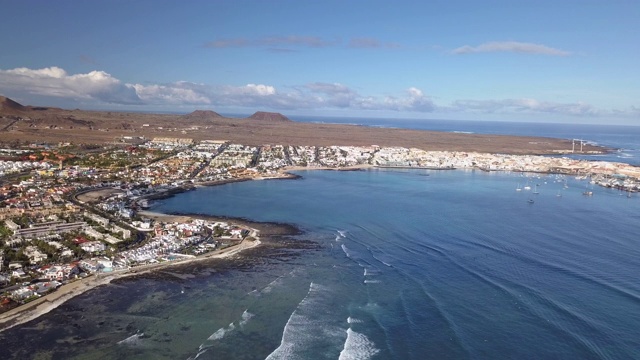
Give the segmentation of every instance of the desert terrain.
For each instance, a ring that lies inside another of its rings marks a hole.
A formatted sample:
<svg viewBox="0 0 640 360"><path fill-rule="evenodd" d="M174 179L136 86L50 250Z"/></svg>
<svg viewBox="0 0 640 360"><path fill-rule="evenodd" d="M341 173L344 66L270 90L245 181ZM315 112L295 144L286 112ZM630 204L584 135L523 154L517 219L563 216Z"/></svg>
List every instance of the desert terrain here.
<svg viewBox="0 0 640 360"><path fill-rule="evenodd" d="M380 128L352 125L307 123L291 120L279 113L259 112L247 118L228 118L209 110L198 110L185 115L135 113L127 112L72 110L22 105L6 97L0 97L0 142L6 145L37 142L58 143L70 142L77 144L120 144L133 143L160 137L190 138L196 141L205 140L224 140L242 144L256 146L272 144L322 146L367 146L371 145L411 147L426 150L439 150L515 154L549 154L572 151L571 140L561 139L454 133L417 130ZM602 151L602 148L584 145L583 152Z"/></svg>

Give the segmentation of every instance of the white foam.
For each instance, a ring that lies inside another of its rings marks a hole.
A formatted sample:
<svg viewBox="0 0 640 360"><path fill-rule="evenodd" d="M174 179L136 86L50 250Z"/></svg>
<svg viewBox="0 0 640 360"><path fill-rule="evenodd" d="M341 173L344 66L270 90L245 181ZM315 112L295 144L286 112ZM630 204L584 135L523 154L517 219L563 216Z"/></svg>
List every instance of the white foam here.
<svg viewBox="0 0 640 360"><path fill-rule="evenodd" d="M334 295L327 288L311 282L307 295L300 302L289 318L283 329L282 339L280 345L266 358L267 360L280 359L302 359L307 358L309 349L320 346L338 347L344 338L344 333L339 326L331 324L331 314L335 311L333 308L323 305L330 304L334 299Z"/></svg>
<svg viewBox="0 0 640 360"><path fill-rule="evenodd" d="M349 324L356 323L363 323L363 321L361 320L350 317L348 317L347 321Z"/></svg>
<svg viewBox="0 0 640 360"><path fill-rule="evenodd" d="M375 346L375 345L366 335L356 332L349 328L347 331L347 338L344 344L343 350L340 352L339 360L365 360L370 359L380 351Z"/></svg>
<svg viewBox="0 0 640 360"><path fill-rule="evenodd" d="M345 230L339 230L337 231L340 237L341 236L343 238L347 237L346 236L347 231Z"/></svg>
<svg viewBox="0 0 640 360"><path fill-rule="evenodd" d="M254 314L248 312L248 309L244 311L239 322L240 327L244 327L254 315Z"/></svg>
<svg viewBox="0 0 640 360"><path fill-rule="evenodd" d="M201 355L208 351L208 348L203 349L203 350L201 349L195 356L195 357L191 358L193 357L188 358L188 360L194 360L196 359Z"/></svg>
<svg viewBox="0 0 640 360"><path fill-rule="evenodd" d="M378 275L379 273L379 271L375 269L367 268L365 268L364 271L364 276L371 276Z"/></svg>
<svg viewBox="0 0 640 360"><path fill-rule="evenodd" d="M217 330L212 334L200 345L198 349L198 353L194 357L190 357L189 360L197 359L201 355L209 348L213 346L212 341L220 340L236 329L236 324L233 322L226 327L221 328ZM240 320L237 321L239 327L243 328L255 314L250 313L247 308L242 314Z"/></svg>
<svg viewBox="0 0 640 360"><path fill-rule="evenodd" d="M262 294L270 293L273 289L276 286L281 284L283 280L284 275L280 276L271 282L266 286L262 289L261 289L259 293Z"/></svg>
<svg viewBox="0 0 640 360"><path fill-rule="evenodd" d="M343 251L347 257L351 258L351 254L350 250L345 246L347 245L342 244L341 247Z"/></svg>
<svg viewBox="0 0 640 360"><path fill-rule="evenodd" d="M366 284L373 283L380 283L380 281L378 280L369 280L368 279L364 280L365 285Z"/></svg>
<svg viewBox="0 0 640 360"><path fill-rule="evenodd" d="M372 257L381 263L389 267L392 267L392 265L387 262L386 262L372 253Z"/></svg>
<svg viewBox="0 0 640 360"><path fill-rule="evenodd" d="M300 308L301 306L310 295L312 291L313 287L313 281L310 285L307 295L303 298L294 311L293 311L284 327L280 346L274 350L271 354L269 354L265 360L274 359L279 359L288 358L293 351L295 343L290 340L291 335L291 327L296 323L301 322L296 313ZM344 251L344 244L343 249Z"/></svg>
<svg viewBox="0 0 640 360"><path fill-rule="evenodd" d="M228 327L219 329L206 339L209 340L219 340L221 339L227 334L235 329L235 327L234 323L230 323Z"/></svg>
<svg viewBox="0 0 640 360"><path fill-rule="evenodd" d="M137 346L138 345L142 342L141 337L144 336L144 333L137 332L137 333L129 337L118 342L116 343L119 345Z"/></svg>

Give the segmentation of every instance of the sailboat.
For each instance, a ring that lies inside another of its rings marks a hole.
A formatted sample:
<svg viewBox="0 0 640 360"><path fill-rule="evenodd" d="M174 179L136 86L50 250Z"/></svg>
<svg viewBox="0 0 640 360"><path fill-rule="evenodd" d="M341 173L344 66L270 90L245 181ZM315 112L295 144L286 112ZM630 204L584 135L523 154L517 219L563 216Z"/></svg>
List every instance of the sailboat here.
<svg viewBox="0 0 640 360"><path fill-rule="evenodd" d="M535 194L539 194L538 189L537 191L538 187L538 183L537 185L536 183L534 191L531 193Z"/></svg>
<svg viewBox="0 0 640 360"><path fill-rule="evenodd" d="M516 190L517 191L521 191L522 190L519 183L518 184Z"/></svg>

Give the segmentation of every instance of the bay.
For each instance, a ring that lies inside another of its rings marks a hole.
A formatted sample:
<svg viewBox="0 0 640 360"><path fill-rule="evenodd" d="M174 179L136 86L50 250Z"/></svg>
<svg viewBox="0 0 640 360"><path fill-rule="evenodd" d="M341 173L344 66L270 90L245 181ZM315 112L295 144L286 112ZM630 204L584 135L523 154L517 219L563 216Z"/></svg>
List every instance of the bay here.
<svg viewBox="0 0 640 360"><path fill-rule="evenodd" d="M292 257L275 256L277 251L244 255L254 260L219 268L202 264L152 277L133 279L90 291L37 320L2 333L4 350L18 356L24 348L5 339L35 339L28 351L53 358L212 359L423 359L508 358L619 359L638 358L640 331L639 241L635 235L640 199L608 189L596 189L593 197L582 196L585 183L574 178L474 171L370 170L349 172L327 171L303 171L301 180L243 182L201 189L161 201L153 210L246 217L260 221L294 223L306 232L295 241L311 241L318 245L303 249L281 249ZM539 195L515 190L518 183L538 184Z"/></svg>

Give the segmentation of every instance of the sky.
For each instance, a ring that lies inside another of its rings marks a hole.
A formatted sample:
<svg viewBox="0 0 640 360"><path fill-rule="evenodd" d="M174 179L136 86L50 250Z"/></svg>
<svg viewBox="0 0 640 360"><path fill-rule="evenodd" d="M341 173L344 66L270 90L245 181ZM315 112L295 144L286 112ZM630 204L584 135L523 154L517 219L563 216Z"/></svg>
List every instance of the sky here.
<svg viewBox="0 0 640 360"><path fill-rule="evenodd" d="M277 1L216 1L116 0L68 1L0 0L0 94L24 104L100 110L186 112L206 108L222 113L250 114L256 111L277 111L286 115L554 122L640 125L640 0L475 0L383 1L373 0Z"/></svg>

